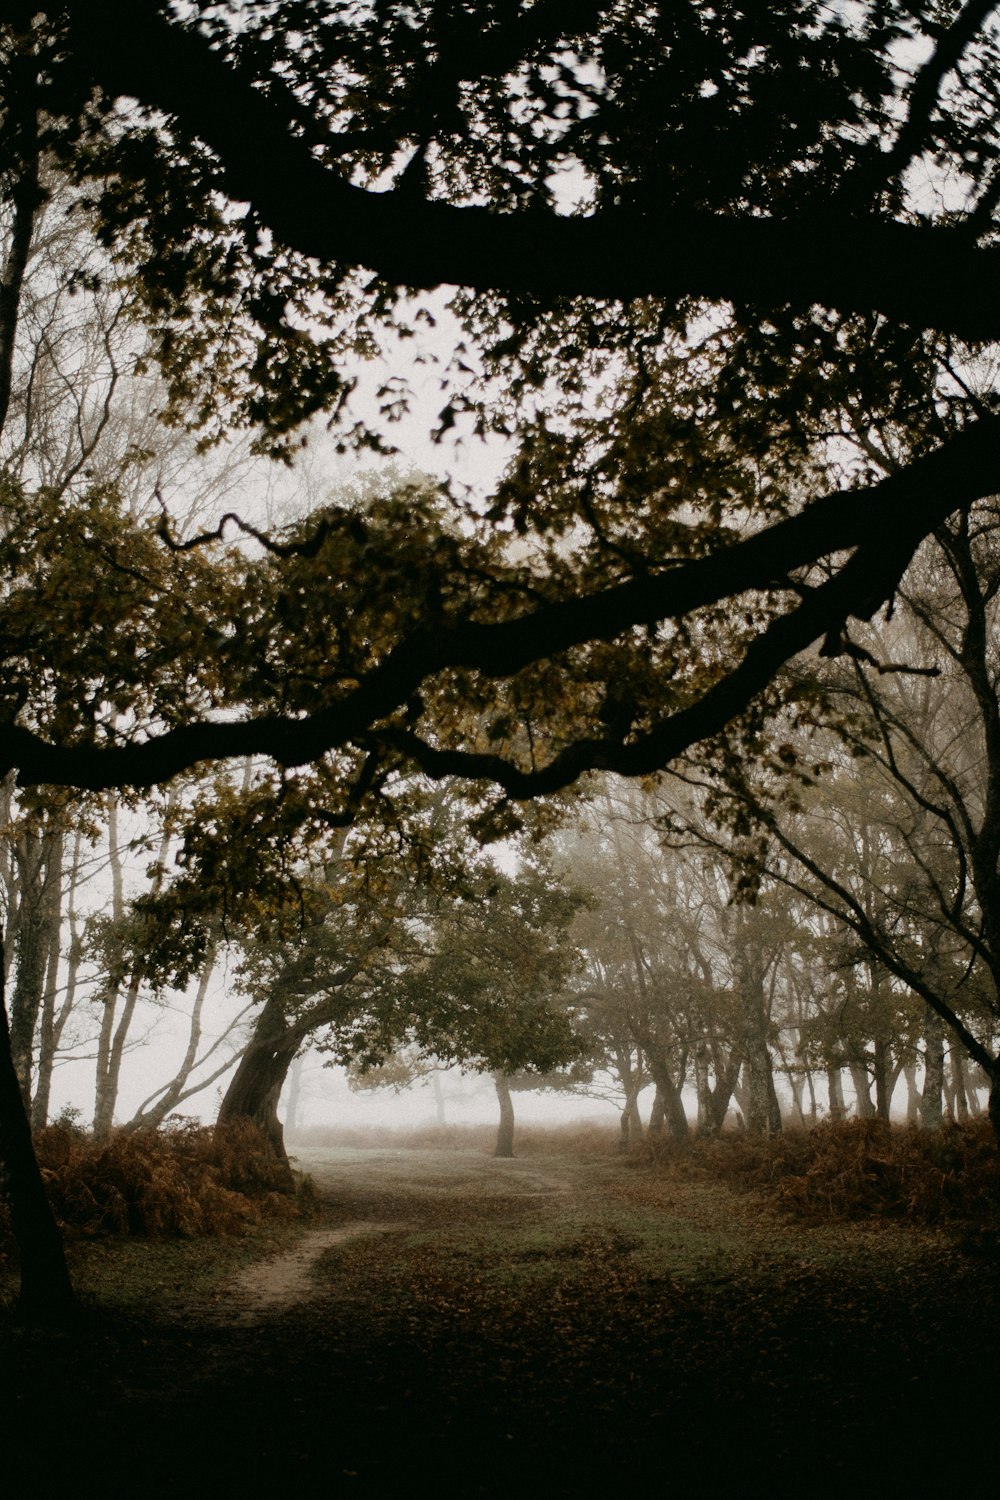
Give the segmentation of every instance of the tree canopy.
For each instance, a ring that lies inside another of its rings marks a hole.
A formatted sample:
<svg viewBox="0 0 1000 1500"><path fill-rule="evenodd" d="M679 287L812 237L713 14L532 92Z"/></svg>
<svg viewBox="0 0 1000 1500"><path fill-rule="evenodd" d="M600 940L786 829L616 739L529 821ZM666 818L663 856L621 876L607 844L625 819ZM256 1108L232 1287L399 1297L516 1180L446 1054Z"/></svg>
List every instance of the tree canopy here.
<svg viewBox="0 0 1000 1500"><path fill-rule="evenodd" d="M996 276L998 30L984 1L844 7L618 0L277 1L256 5L71 0L57 5L0 5L5 223L0 392L12 386L20 278L40 204L61 191L136 297L148 357L162 365L173 416L211 443L244 426L264 451L291 459L303 423L321 412L344 446L387 443L407 382L388 381L375 416L352 403L358 359L420 339L442 306L426 292L446 285L462 334L441 365L441 433L504 433L514 457L489 506L404 490L362 509L334 505L234 562L221 543L246 517L193 536L149 520L142 544L163 549L148 589L184 560L220 570L220 617L188 633L184 702L173 689L149 715L66 725L18 695L0 731L0 763L26 781L92 787L152 785L202 761L260 752L289 768L344 750L358 780L390 764L490 780L515 799L560 789L589 768L646 774L768 699L781 665L811 645L848 650L851 618L869 619L892 598L919 542L951 513L998 488L996 395L990 347L998 332ZM136 581L134 562L113 549L113 566ZM8 662L26 649L19 635L5 645Z"/></svg>

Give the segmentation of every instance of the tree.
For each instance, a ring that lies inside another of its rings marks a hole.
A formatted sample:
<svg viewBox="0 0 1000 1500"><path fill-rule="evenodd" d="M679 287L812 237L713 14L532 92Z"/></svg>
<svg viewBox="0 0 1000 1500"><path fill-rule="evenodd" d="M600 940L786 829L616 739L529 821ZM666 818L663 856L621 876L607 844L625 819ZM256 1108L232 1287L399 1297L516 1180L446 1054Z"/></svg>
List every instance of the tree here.
<svg viewBox="0 0 1000 1500"><path fill-rule="evenodd" d="M29 1123L13 1063L2 975L4 967L0 954L0 1157L3 1163L5 1191L10 1201L12 1225L20 1253L20 1280L19 1303L22 1314L34 1321L63 1321L75 1314L77 1305L68 1272L61 1238L33 1152Z"/></svg>
<svg viewBox="0 0 1000 1500"><path fill-rule="evenodd" d="M683 1140L690 1129L680 1092L691 1078L697 1094L697 1130L706 1136L719 1133L742 1075L744 1086L739 1095L750 1131L763 1134L782 1128L774 1080L774 1053L784 1021L777 1006L790 982L790 966L800 939L796 916L783 900L763 900L753 909L732 900L734 881L727 864L715 851L687 840L672 848L669 837L666 788L602 787L559 839L573 878L589 891L590 904L573 928L584 959L573 985L585 1033L593 1039L598 1056L619 1074L625 1099L622 1128L625 1141L641 1129L635 1098L648 1076L657 1086L649 1128Z"/></svg>
<svg viewBox="0 0 1000 1500"><path fill-rule="evenodd" d="M337 861L300 874L288 910L267 916L248 945L243 984L263 1002L241 1061L222 1101L219 1120L250 1118L264 1129L278 1155L284 1156L283 1130L276 1109L289 1067L306 1041L362 1075L401 1051L504 1075L528 1068L542 1074L577 1057L581 1050L565 1011L554 1004L574 958L564 934L579 897L552 880L547 869L531 861L514 877L470 852L464 838L445 853L447 830L438 817L435 871L421 870L414 861L364 842L357 830Z"/></svg>
<svg viewBox="0 0 1000 1500"><path fill-rule="evenodd" d="M159 781L200 760L262 752L291 767L363 738L438 775L490 778L513 798L550 792L592 767L642 775L723 726L767 688L781 664L818 639L836 649L848 617L869 618L892 594L921 539L949 513L996 488L994 396L970 388L973 351L996 335L992 114L998 39L985 1L829 9L804 0L762 8L702 4L418 3L411 7L288 2L263 9L196 4L180 14L153 0L3 7L11 202L39 194L38 151L77 179L96 228L134 280L179 412L193 404L209 435L243 421L285 453L303 416L350 408L346 349L413 334L432 312L414 289L460 284L456 305L492 385L449 374L441 427L499 425L514 435L520 453L489 514L532 537L533 567L500 573L494 589L453 588L474 560L440 556L430 590L412 589L352 687L330 682L309 707L256 700L234 680L224 723L196 712L144 739L104 746L11 723L0 745L21 778L99 787ZM497 679L515 683L532 742L441 731L441 682L494 702ZM853 406L870 434L889 426L902 435L897 472L875 481L863 463L844 467L829 439ZM572 685L573 712L548 725L540 706L553 676ZM915 190L923 174L950 187L943 205ZM406 530L381 544L396 552L429 535ZM565 212L565 182L580 204ZM322 590L328 557L309 587Z"/></svg>
<svg viewBox="0 0 1000 1500"><path fill-rule="evenodd" d="M0 277L0 423L17 395L20 295L40 207L70 184L76 213L138 299L148 347L170 386L172 420L189 422L209 445L246 426L264 451L291 458L304 419L335 419L341 442L388 442L387 421L406 394L390 384L369 421L351 409L353 356L418 334L435 312L423 289L454 283L463 343L446 369L440 430L509 432L516 456L488 511L453 496L395 492L362 513L334 505L234 560L222 532L254 524L240 516L194 536L176 521L144 522L105 481L52 494L28 474L5 475L16 531L2 562L14 583L0 638L10 691L0 726L0 767L28 784L143 789L202 763L258 753L289 771L323 761L343 778L329 815L345 819L380 779L403 770L492 782L498 828L514 801L562 789L590 768L645 775L743 715L731 738L752 749L755 717L778 709L777 671L813 642L841 651L850 619L869 620L894 593L920 541L948 516L997 489L995 392L982 347L997 336L994 122L998 35L984 1L827 8L806 0L767 6L547 0L418 0L411 6L312 0L172 7L154 0L0 4L3 271ZM837 444L848 414L870 448L891 432L897 466L885 477ZM67 591L67 604L40 650L36 606ZM26 577L19 558L27 538L47 565ZM69 550L96 562L88 587L66 561Z"/></svg>
<svg viewBox="0 0 1000 1500"><path fill-rule="evenodd" d="M557 1087L570 1081L570 1072L555 1071L582 1067L589 1049L574 1027L575 1007L567 984L579 957L568 931L571 919L584 900L583 893L543 860L523 857L518 872L511 877L488 862L477 871L459 900L442 907L429 937L425 962L414 971L416 1033L424 1050L492 1075L500 1111L495 1156L513 1158L515 1121L512 1093L542 1087Z"/></svg>
<svg viewBox="0 0 1000 1500"><path fill-rule="evenodd" d="M985 502L940 528L900 596L896 618L860 641L850 663L827 665L818 678L799 677L800 730L815 767L790 782L761 767L722 765L710 796L717 826L741 831L735 854L742 857L751 891L762 878L803 894L853 940L841 959L865 978L869 1006L884 1011L867 1022L881 1113L887 1113L892 1053L898 1075L913 1022L901 1015L908 994L924 1001L931 1019L922 1026L925 1042L925 1120L940 1124L944 1061L941 1021L990 1080L990 1111L995 1131L1000 1123L1000 1065L996 1049L1000 1015L997 913L997 863L1000 850L1000 747L995 618L999 584L996 504Z"/></svg>
<svg viewBox="0 0 1000 1500"><path fill-rule="evenodd" d="M24 98L6 121L24 150L12 173L0 179L0 226L4 247L0 316L0 591L3 639L3 716L73 736L82 721L113 739L122 721L139 722L154 704L137 687L152 650L166 648L160 687L178 670L185 624L170 642L162 632L142 629L157 585L130 544L144 532L142 482L179 484L196 445L184 436L162 434L158 452L151 437L165 390L141 370L141 342L128 293L81 225L73 191L49 192L57 176L36 99ZM0 1111L6 1184L22 1255L22 1306L33 1316L66 1310L71 1300L55 1227L41 1211L45 1196L30 1147L27 1124L45 1125L55 1056L77 998L82 946L75 904L84 849L99 838L100 800L46 789L17 789L10 774L2 781L0 849L11 1060L21 1097L4 1087ZM125 1029L112 1033L113 1008L105 1007L109 1026L100 1035L106 1115L112 1104ZM213 489L224 466L200 463ZM68 952L62 952L64 917L69 930ZM184 616L175 595L170 614Z"/></svg>

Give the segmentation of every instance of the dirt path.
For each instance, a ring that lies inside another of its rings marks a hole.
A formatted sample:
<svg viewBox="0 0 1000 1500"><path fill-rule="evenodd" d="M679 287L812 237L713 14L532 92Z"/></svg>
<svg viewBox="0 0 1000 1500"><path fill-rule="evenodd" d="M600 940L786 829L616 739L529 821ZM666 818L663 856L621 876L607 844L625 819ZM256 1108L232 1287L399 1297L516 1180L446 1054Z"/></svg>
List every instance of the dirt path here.
<svg viewBox="0 0 1000 1500"><path fill-rule="evenodd" d="M295 1165L309 1174L320 1197L333 1207L359 1194L359 1176L369 1194L381 1202L406 1203L415 1216L403 1224L384 1219L358 1219L306 1232L291 1250L244 1269L225 1284L206 1318L210 1322L249 1327L320 1297L321 1289L313 1273L319 1260L329 1252L358 1239L416 1230L441 1217L442 1205L499 1204L507 1198L519 1201L580 1194L581 1182L520 1161L497 1161L480 1153L326 1150L303 1150Z"/></svg>
<svg viewBox="0 0 1000 1500"><path fill-rule="evenodd" d="M247 1325L261 1322L318 1295L318 1287L309 1272L324 1253L349 1241L370 1235L391 1232L393 1226L365 1221L355 1221L335 1229L320 1229L307 1232L292 1250L243 1270L226 1286L214 1312L216 1321Z"/></svg>

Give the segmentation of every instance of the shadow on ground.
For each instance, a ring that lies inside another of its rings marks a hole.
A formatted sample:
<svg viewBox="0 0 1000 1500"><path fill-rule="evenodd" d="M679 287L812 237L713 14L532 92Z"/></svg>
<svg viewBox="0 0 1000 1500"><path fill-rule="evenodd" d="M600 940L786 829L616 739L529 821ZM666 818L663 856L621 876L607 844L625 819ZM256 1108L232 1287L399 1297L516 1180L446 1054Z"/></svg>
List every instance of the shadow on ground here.
<svg viewBox="0 0 1000 1500"><path fill-rule="evenodd" d="M325 1202L324 1219L287 1259L295 1294L282 1296L283 1271L244 1273L213 1300L169 1315L105 1317L73 1337L16 1333L6 1349L3 1382L4 1472L34 1490L186 1497L228 1492L384 1496L427 1490L452 1496L613 1496L653 1482L663 1495L696 1484L713 1496L757 1481L782 1494L833 1495L849 1488L919 1494L968 1468L962 1456L990 1437L997 1400L988 1367L998 1328L1000 1273L994 1263L961 1256L947 1242L906 1230L811 1232L789 1228L721 1192L668 1185L614 1163L498 1163L454 1153L344 1152L309 1162Z"/></svg>

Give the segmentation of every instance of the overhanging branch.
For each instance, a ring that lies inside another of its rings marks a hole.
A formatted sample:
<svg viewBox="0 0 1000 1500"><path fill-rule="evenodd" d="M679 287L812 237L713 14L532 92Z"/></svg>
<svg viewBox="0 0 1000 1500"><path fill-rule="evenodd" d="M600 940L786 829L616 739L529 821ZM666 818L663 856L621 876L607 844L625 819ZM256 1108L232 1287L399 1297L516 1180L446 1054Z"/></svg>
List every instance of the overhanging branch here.
<svg viewBox="0 0 1000 1500"><path fill-rule="evenodd" d="M501 213L429 200L400 191L372 191L353 185L337 166L324 166L278 106L237 74L200 34L167 20L152 0L78 0L66 10L75 66L113 98L131 97L172 117L216 154L227 193L250 204L281 243L328 265L357 265L372 270L393 284L420 287L454 284L501 292L618 299L695 296L773 307L821 305L847 313L880 311L891 318L980 341L1000 336L1000 250L977 248L962 229L907 224L876 216L848 219L841 214L784 220L753 216L607 210L586 218L536 211Z"/></svg>
<svg viewBox="0 0 1000 1500"><path fill-rule="evenodd" d="M739 713L787 660L855 615L867 618L890 596L918 543L952 510L1000 487L1000 422L985 419L920 461L869 488L825 497L803 512L713 554L588 595L535 608L514 619L493 623L464 620L420 627L390 650L352 691L313 714L298 718L270 715L233 722L194 722L121 747L59 746L18 725L0 729L0 772L16 768L21 784L52 783L93 789L160 784L199 762L265 754L284 766L306 764L332 750L377 739L386 720L437 674L456 667L499 680L575 646L614 638L636 625L679 619L746 592L784 586L790 572L852 548L854 554L820 587L804 590L800 605L774 621L730 675L633 745L613 747L616 769L635 775L662 765ZM533 781L517 782L501 760L459 751L460 763L432 762L450 773L498 780L516 795L535 795L567 782L585 769L606 765L607 740L579 740Z"/></svg>

